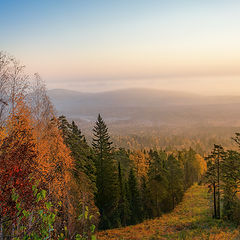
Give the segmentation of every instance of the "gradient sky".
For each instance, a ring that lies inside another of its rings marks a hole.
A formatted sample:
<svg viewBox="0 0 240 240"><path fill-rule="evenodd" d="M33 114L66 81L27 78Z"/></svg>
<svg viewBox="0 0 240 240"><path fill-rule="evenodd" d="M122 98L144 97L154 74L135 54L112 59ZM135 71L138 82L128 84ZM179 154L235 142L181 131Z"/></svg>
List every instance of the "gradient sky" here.
<svg viewBox="0 0 240 240"><path fill-rule="evenodd" d="M209 94L240 94L240 1L234 0L154 0L65 0L0 0L0 49L7 52L16 57L27 66L27 71L31 73L38 72L46 82L48 88L63 88L90 92L132 87L142 87L188 91Z"/></svg>

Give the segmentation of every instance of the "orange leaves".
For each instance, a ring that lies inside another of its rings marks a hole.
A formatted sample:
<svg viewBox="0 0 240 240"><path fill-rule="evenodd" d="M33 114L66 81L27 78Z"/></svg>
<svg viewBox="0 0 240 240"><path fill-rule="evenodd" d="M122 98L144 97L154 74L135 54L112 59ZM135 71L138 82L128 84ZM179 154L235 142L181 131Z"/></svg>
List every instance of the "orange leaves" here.
<svg viewBox="0 0 240 240"><path fill-rule="evenodd" d="M0 128L0 147L3 140L6 136L6 132L5 128L1 127Z"/></svg>
<svg viewBox="0 0 240 240"><path fill-rule="evenodd" d="M71 178L71 172L70 172L73 167L73 160L70 155L70 151L64 143L63 139L57 126L57 120L53 119L48 125L44 132L45 133L41 133L41 137L37 145L38 151L39 153L37 158L38 168L40 172L39 176L41 181L47 185L50 191L55 194L60 198L65 194L65 186L70 182Z"/></svg>
<svg viewBox="0 0 240 240"><path fill-rule="evenodd" d="M16 210L11 198L12 191L14 188L23 200L24 198L24 203L30 206L32 198L31 193L31 184L29 178L34 171L35 159L37 154L35 146L36 146L36 141L34 137L29 111L21 99L16 102L16 107L14 112L12 112L8 119L6 129L4 133L1 133L0 156L0 202L2 202L1 208L7 209L6 214L12 215Z"/></svg>

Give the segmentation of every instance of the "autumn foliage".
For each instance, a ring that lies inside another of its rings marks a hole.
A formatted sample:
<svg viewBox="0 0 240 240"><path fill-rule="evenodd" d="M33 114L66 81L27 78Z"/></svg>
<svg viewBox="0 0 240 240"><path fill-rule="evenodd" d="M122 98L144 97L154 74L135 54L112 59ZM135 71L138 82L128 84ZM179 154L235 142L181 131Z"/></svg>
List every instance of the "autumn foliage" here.
<svg viewBox="0 0 240 240"><path fill-rule="evenodd" d="M27 206L31 206L32 201L31 186L30 178L32 177L34 172L36 168L36 159L37 155L36 140L33 132L30 114L27 108L21 99L18 99L16 106L15 111L10 114L5 129L5 133L2 132L2 136L0 150L1 155L0 156L0 199L1 215L3 216L7 215L10 216L14 215L16 210L11 197L13 189L16 189L20 197L25 199L24 201Z"/></svg>
<svg viewBox="0 0 240 240"><path fill-rule="evenodd" d="M24 72L24 67L7 55L0 53L0 149L0 238L8 237L13 238L13 236L24 238L23 233L28 233L34 235L34 230L39 231L40 226L47 226L46 221L43 217L50 209L54 210L44 217L51 216L50 225L54 230L48 230L44 234L52 239L64 237L70 239L82 233L84 228L87 233L91 230L86 230L93 220L82 218L78 220L79 216L85 212L89 202L85 199L91 199L91 205L88 209L97 215L97 210L93 201L94 187L85 187L93 184L90 180L86 180L86 175L81 169L77 169L76 161L72 152L65 142L63 131L59 127L59 121L55 116L54 109L46 93L45 87L37 73L33 78L34 82L33 84L28 81L29 77ZM39 216L45 223L37 222L35 216ZM36 193L36 186L43 191ZM20 228L20 223L25 225ZM97 223L97 216L94 221ZM80 205L84 203L84 208ZM39 194L43 193L42 198ZM77 148L81 149L81 145Z"/></svg>
<svg viewBox="0 0 240 240"><path fill-rule="evenodd" d="M134 150L115 147L112 141L106 124L100 113L93 129L92 146L88 142L75 122L69 122L65 116L57 117L54 108L48 96L43 82L37 73L32 77L33 83L29 81L30 76L25 74L24 67L7 55L0 53L0 222L0 239L56 239L60 240L73 239L95 239L93 235L97 229L121 228L98 233L99 239L142 239L142 237L161 237L165 234L174 239L180 230L202 219L201 213L206 211L206 187L193 184L200 182L207 169L206 162L203 157L191 148L178 150L156 147L148 148L140 147ZM239 205L232 209L225 206L232 203L230 198L226 198L227 192L236 198L236 183L228 180L233 172L225 170L221 184L225 193L224 205L227 212L237 214ZM227 170L233 164L238 165L238 154L228 152L228 160L224 165ZM139 224L134 227L120 228L134 224ZM156 233L157 228L162 229ZM185 198L181 203L185 192Z"/></svg>

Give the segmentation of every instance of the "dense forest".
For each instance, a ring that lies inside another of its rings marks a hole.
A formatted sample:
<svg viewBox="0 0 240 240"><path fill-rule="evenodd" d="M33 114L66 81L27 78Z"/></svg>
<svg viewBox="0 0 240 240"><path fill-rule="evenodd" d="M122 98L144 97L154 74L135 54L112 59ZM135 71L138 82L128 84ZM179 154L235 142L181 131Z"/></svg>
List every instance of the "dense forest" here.
<svg viewBox="0 0 240 240"><path fill-rule="evenodd" d="M96 239L95 232L99 230L122 227L139 223L146 219L158 217L167 212L173 210L182 199L186 190L196 183L208 184L213 197L213 218L220 218L222 214L227 219L239 222L240 205L237 196L240 177L240 161L239 152L231 150L225 151L220 145L215 145L214 149L210 155L205 158L192 148L182 149L167 149L143 147L138 149L117 147L117 144L112 142L106 123L99 113L92 131L92 137L90 141L83 135L78 124L64 116L57 116L50 100L47 95L45 86L39 75L29 76L25 73L24 68L19 62L4 53L0 53L0 239ZM234 139L236 143L240 146L240 137L238 133Z"/></svg>

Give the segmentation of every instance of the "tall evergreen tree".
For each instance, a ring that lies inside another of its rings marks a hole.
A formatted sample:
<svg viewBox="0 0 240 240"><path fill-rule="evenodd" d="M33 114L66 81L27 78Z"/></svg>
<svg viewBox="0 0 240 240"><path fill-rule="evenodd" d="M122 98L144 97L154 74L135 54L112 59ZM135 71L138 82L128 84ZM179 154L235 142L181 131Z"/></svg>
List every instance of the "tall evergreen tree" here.
<svg viewBox="0 0 240 240"><path fill-rule="evenodd" d="M170 198L171 199L169 199L172 204L171 208L174 209L177 203L181 201L183 194L184 189L183 176L183 170L180 165L179 161L171 154L168 158L167 161L167 168L168 174L167 172L168 186L168 190Z"/></svg>
<svg viewBox="0 0 240 240"><path fill-rule="evenodd" d="M166 198L168 191L167 184L168 186L167 176L167 172L165 168L164 167L165 162L167 158L167 154L161 151L159 155L157 151L154 151L150 150L149 154L151 159L148 173L149 185L150 197L152 202L151 206L152 210L152 213L154 217L160 216L162 212L165 209L162 209L162 202L164 198Z"/></svg>
<svg viewBox="0 0 240 240"><path fill-rule="evenodd" d="M239 153L235 151L230 150L226 152L226 158L223 160L221 168L222 172L221 176L222 178L223 200L223 216L230 220L233 220L235 206L238 200L237 197L237 193L239 192L240 176L240 155Z"/></svg>
<svg viewBox="0 0 240 240"><path fill-rule="evenodd" d="M216 166L212 155L210 153L205 159L207 162L207 171L205 175L205 179L208 184L208 186L213 195L213 218L217 218L216 195L216 187L217 177Z"/></svg>
<svg viewBox="0 0 240 240"><path fill-rule="evenodd" d="M131 216L129 224L135 224L141 221L142 219L141 205L141 201L138 184L136 176L134 171L132 167L129 174L128 182L129 192L129 203L131 214Z"/></svg>
<svg viewBox="0 0 240 240"><path fill-rule="evenodd" d="M93 137L92 145L95 152L95 163L97 176L96 181L98 190L96 196L96 204L99 208L101 217L100 221L99 228L104 229L110 228L114 227L118 225L119 219L117 215L118 207L118 194L117 173L117 169L116 164L113 158L112 151L112 142L110 141L110 137L108 133L108 128L99 113L99 115L93 130L94 139Z"/></svg>
<svg viewBox="0 0 240 240"><path fill-rule="evenodd" d="M70 148L72 157L74 158L75 162L75 166L74 173L76 177L82 172L86 174L86 175L89 179L91 181L93 190L96 191L96 171L94 163L94 157L93 152L91 148L87 143L85 138L84 135L82 135L81 131L75 123L73 120L71 124L68 122L65 116L64 117L63 115L58 118L59 122L59 128L62 132L64 139L65 144Z"/></svg>
<svg viewBox="0 0 240 240"><path fill-rule="evenodd" d="M152 209L153 202L151 200L151 196L147 180L145 176L142 176L141 181L141 195L142 209L142 213L143 219L148 219L152 217L153 216Z"/></svg>
<svg viewBox="0 0 240 240"><path fill-rule="evenodd" d="M98 219L97 211L96 206L94 202L94 195L97 191L96 186L96 170L95 165L93 161L94 157L92 148L88 145L85 139L80 130L73 120L72 124L68 122L65 116L60 116L58 119L58 126L62 133L65 143L71 151L71 155L74 161L74 165L71 170L72 173L76 182L76 186L74 186L71 190L75 204L77 207L75 210L78 215L83 214L88 206L89 211L94 217L94 219ZM79 203L81 200L81 208L79 208Z"/></svg>
<svg viewBox="0 0 240 240"><path fill-rule="evenodd" d="M128 151L123 148L119 148L119 149L114 150L113 155L114 155L114 159L121 164L121 168L122 176L123 178L127 178L131 167L133 164L134 163L130 160Z"/></svg>
<svg viewBox="0 0 240 240"><path fill-rule="evenodd" d="M217 218L221 219L219 218L221 217L220 200L221 202L220 190L221 186L220 185L220 181L221 175L220 177L221 171L221 167L222 161L223 161L225 157L225 153L221 145L214 145L213 153L213 157L214 155L217 171L217 203Z"/></svg>
<svg viewBox="0 0 240 240"><path fill-rule="evenodd" d="M225 159L225 153L223 147L219 145L214 144L214 147L211 154L206 158L207 162L207 166L208 168L206 174L206 178L210 188L213 192L213 202L214 212L213 217L219 219L220 219L221 215L221 195L220 191L221 187L222 164Z"/></svg>
<svg viewBox="0 0 240 240"><path fill-rule="evenodd" d="M118 162L118 175L119 191L119 195L118 210L121 223L121 226L126 226L129 218L130 213L129 208L129 204L126 195L125 183L124 179L122 175L122 171L120 162Z"/></svg>

